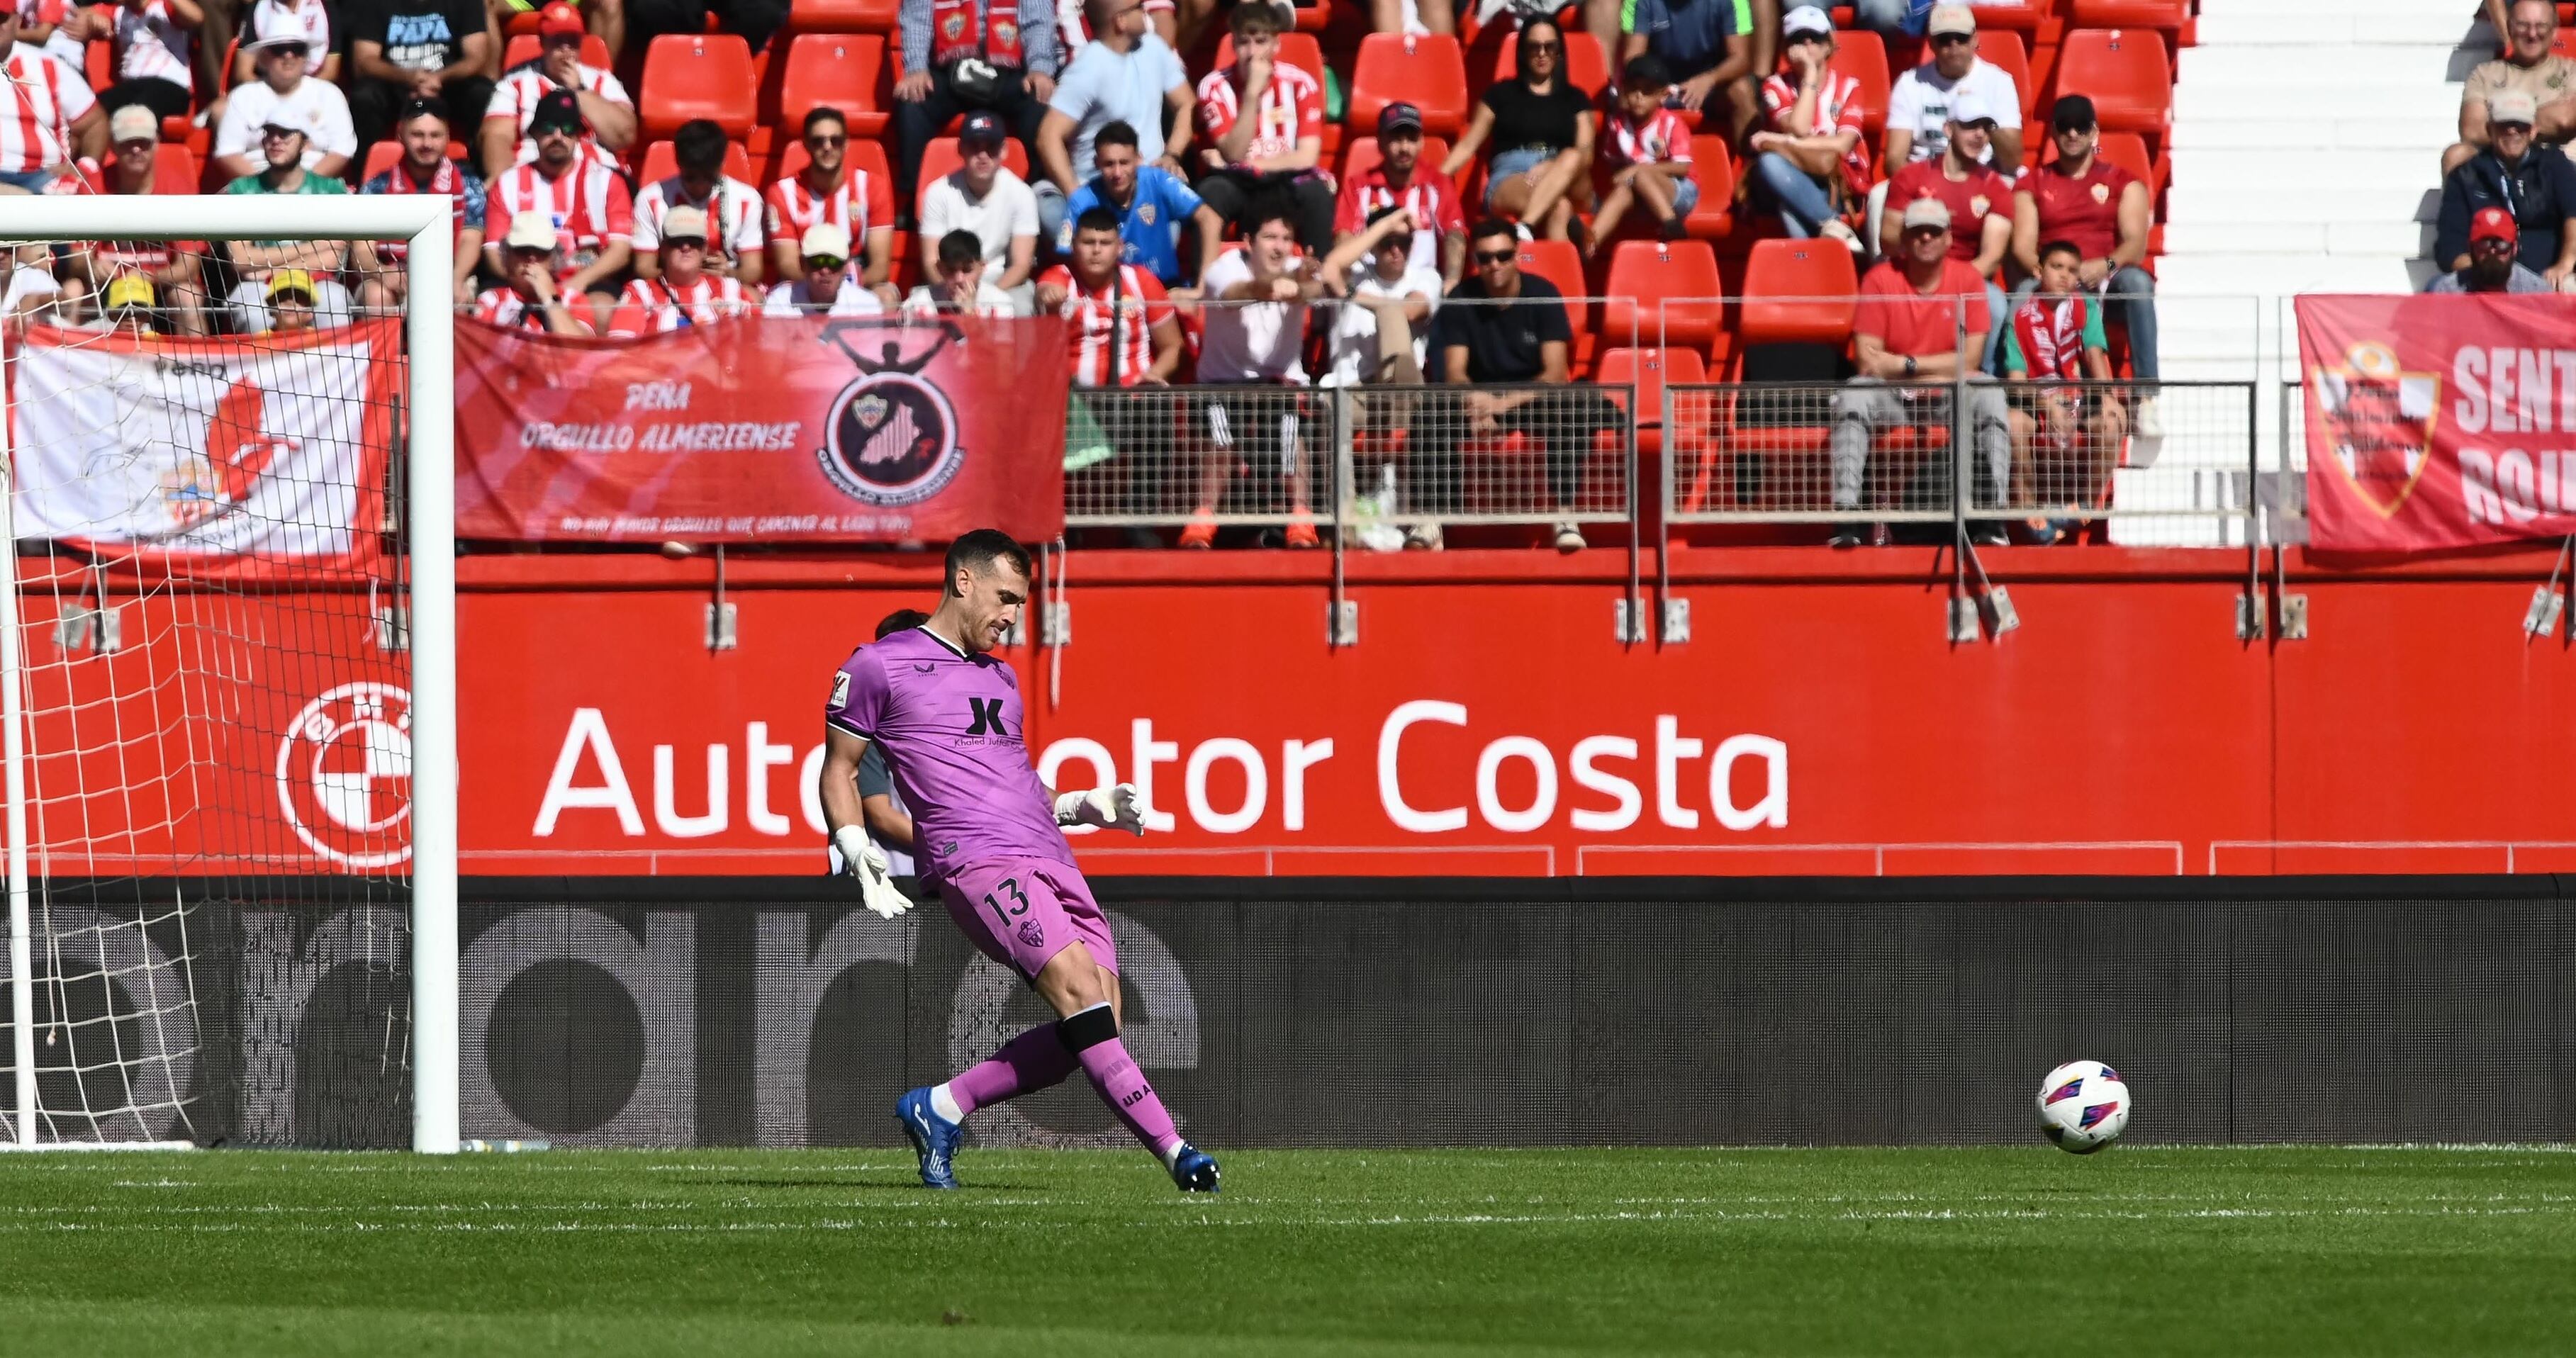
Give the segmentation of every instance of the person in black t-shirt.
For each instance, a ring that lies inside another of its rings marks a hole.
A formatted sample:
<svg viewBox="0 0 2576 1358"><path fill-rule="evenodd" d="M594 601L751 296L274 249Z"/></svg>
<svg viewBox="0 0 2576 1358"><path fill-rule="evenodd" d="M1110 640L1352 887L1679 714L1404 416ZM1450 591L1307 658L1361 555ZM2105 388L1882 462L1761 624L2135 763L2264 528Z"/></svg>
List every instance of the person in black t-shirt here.
<svg viewBox="0 0 2576 1358"><path fill-rule="evenodd" d="M1525 21L1517 38L1516 78L1495 82L1482 96L1466 132L1441 168L1454 180L1484 150L1491 150L1486 208L1524 223L1553 239L1567 239L1577 206L1589 206L1596 126L1591 93L1575 87L1567 77L1564 35L1553 20L1541 17Z"/></svg>
<svg viewBox="0 0 2576 1358"><path fill-rule="evenodd" d="M1429 512L1455 511L1462 499L1460 442L1519 433L1541 449L1550 508L1566 517L1555 526L1555 546L1573 552L1587 545L1573 516L1587 508L1603 513L1626 507L1620 497L1596 492L1587 506L1582 472L1599 431L1621 428L1625 415L1595 388L1570 384L1572 332L1562 294L1553 284L1519 270L1517 233L1510 224L1495 218L1479 224L1470 236L1472 276L1458 284L1436 314L1429 346L1434 381L1466 390L1426 402L1410 480L1422 487L1420 507ZM1472 388L1516 385L1522 389L1486 391Z"/></svg>
<svg viewBox="0 0 2576 1358"><path fill-rule="evenodd" d="M443 98L457 128L479 126L495 84L485 73L496 41L481 0L357 0L346 8L347 94L351 120L361 152L389 135L395 111L418 99Z"/></svg>

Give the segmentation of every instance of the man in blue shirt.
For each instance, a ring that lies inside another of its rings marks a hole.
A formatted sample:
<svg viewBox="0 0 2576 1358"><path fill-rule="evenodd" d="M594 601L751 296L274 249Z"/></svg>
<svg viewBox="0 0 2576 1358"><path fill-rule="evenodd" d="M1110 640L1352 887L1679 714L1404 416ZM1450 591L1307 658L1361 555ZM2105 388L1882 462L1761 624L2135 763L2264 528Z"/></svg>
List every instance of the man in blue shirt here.
<svg viewBox="0 0 2576 1358"><path fill-rule="evenodd" d="M1612 69L1649 52L1663 61L1675 79L1667 104L1694 111L1721 106L1727 108L1738 143L1757 116L1756 87L1763 72L1753 71L1751 0L1623 0L1619 14L1622 39Z"/></svg>
<svg viewBox="0 0 2576 1358"><path fill-rule="evenodd" d="M1072 215L1065 208L1071 197L1094 174L1093 147L1099 131L1112 122L1123 122L1139 135L1141 159L1180 175L1191 136L1191 117L1195 101L1187 72L1180 58L1147 27L1142 0L1086 0L1093 36L1067 65L1032 146L1035 172L1028 177L1037 197L1042 236L1053 240ZM1164 134L1168 112L1172 131Z"/></svg>
<svg viewBox="0 0 2576 1358"><path fill-rule="evenodd" d="M1169 288L1195 275L1217 256L1225 223L1182 179L1161 166L1141 163L1138 131L1125 121L1113 121L1098 130L1093 145L1096 176L1072 195L1057 245L1058 254L1071 255L1072 223L1093 207L1103 207L1120 216L1123 262L1144 267ZM1184 275L1178 246L1184 223L1195 224L1198 236L1197 267Z"/></svg>

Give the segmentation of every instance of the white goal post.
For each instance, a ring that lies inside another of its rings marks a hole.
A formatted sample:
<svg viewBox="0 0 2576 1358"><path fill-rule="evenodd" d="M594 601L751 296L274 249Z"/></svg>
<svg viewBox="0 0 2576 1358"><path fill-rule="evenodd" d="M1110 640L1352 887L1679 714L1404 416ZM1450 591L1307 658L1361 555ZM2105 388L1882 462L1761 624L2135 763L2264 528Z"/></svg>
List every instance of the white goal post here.
<svg viewBox="0 0 2576 1358"><path fill-rule="evenodd" d="M0 196L0 242L298 240L405 241L407 384L404 394L405 524L410 549L407 627L410 707L410 1077L412 1149L430 1154L459 1151L458 886L454 432L453 208L445 195ZM16 1148L115 1144L40 1142L35 1034L29 762L44 752L29 749L28 670L19 567L17 394L12 390L0 484L0 647L0 757L5 759L9 957L14 1080L7 1112Z"/></svg>

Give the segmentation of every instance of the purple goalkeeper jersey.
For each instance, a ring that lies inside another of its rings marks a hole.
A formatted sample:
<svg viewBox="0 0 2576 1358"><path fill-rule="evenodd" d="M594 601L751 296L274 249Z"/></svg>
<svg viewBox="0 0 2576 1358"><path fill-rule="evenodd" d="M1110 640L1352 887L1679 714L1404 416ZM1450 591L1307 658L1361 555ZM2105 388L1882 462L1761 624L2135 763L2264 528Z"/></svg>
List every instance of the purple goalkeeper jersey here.
<svg viewBox="0 0 2576 1358"><path fill-rule="evenodd" d="M860 647L838 669L824 715L827 725L871 741L884 752L900 797L914 817L923 878L935 884L969 863L998 858L1032 858L1071 864L1074 860L1024 745L1023 708L1012 667L988 655L969 656L925 628L913 628Z"/></svg>

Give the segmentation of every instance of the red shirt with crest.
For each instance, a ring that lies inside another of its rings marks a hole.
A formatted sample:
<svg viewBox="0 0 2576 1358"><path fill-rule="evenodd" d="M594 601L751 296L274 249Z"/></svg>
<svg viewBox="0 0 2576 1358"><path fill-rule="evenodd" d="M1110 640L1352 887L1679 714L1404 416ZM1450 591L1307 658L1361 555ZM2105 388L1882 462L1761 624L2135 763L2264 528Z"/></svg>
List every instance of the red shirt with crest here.
<svg viewBox="0 0 2576 1358"><path fill-rule="evenodd" d="M2032 195L2037 207L2040 245L2060 239L2074 243L2086 260L2107 257L2116 245L2118 205L2127 185L2140 181L2132 174L2096 153L2084 175L2068 176L2054 163L2021 172L2016 192Z"/></svg>

